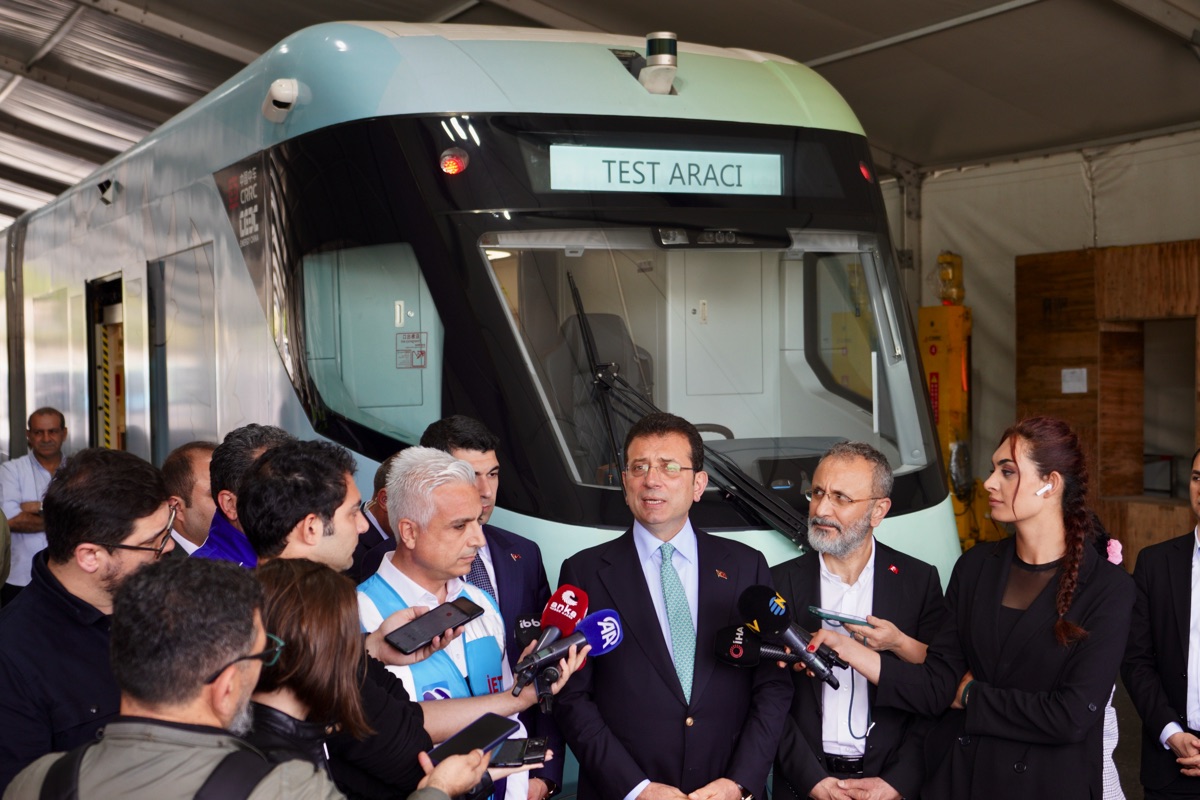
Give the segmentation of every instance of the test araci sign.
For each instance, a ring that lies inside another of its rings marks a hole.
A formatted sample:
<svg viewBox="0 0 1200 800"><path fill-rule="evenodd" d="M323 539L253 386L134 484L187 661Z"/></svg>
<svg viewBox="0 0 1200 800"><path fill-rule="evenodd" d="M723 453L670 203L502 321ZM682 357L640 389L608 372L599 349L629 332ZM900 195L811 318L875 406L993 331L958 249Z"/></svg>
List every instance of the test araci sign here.
<svg viewBox="0 0 1200 800"><path fill-rule="evenodd" d="M629 148L550 145L551 190L564 190L685 193L702 194L780 195L782 191L782 158L777 154L660 150Z"/></svg>

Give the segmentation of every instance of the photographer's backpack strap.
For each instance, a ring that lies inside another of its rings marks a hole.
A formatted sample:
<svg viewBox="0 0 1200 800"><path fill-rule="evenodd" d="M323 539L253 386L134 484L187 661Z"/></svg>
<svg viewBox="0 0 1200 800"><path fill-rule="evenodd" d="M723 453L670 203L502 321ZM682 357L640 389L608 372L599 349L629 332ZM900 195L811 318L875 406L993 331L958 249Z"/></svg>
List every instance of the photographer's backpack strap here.
<svg viewBox="0 0 1200 800"><path fill-rule="evenodd" d="M240 749L230 753L220 761L194 796L196 800L236 800L247 798L259 784L277 765L269 761L255 749ZM48 770L39 795L39 800L78 800L80 768L85 753L96 742L89 742L61 755Z"/></svg>
<svg viewBox="0 0 1200 800"><path fill-rule="evenodd" d="M65 753L52 764L47 772L40 791L39 800L78 800L78 789L80 766L87 750L97 742L91 741Z"/></svg>

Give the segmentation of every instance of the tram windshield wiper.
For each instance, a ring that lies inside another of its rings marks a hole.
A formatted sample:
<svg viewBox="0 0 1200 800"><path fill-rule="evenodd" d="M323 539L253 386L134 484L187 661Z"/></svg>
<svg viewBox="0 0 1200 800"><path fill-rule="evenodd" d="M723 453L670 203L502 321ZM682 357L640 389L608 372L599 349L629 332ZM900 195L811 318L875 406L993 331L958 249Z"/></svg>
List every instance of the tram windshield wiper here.
<svg viewBox="0 0 1200 800"><path fill-rule="evenodd" d="M786 536L798 546L805 549L809 548L807 517L766 489L726 455L705 444L704 448L707 470L713 482L735 506ZM636 417L663 411L619 374L619 366L613 363L600 363L591 329L574 277L568 271L567 278L575 311L580 321L581 335L587 356L589 368L602 410L614 464L619 464L621 456L613 422L613 399L617 400Z"/></svg>

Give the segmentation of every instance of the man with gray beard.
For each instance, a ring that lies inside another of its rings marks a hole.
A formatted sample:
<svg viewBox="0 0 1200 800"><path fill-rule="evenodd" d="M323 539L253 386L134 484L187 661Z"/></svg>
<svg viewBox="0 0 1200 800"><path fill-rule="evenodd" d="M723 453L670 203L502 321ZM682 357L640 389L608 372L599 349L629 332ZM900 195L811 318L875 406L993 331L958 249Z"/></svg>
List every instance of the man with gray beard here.
<svg viewBox="0 0 1200 800"><path fill-rule="evenodd" d="M925 658L926 643L932 638L943 618L942 590L936 568L878 542L873 534L891 508L892 470L885 456L869 444L843 441L826 453L813 474L809 502L809 553L771 569L774 586L795 611L795 622L810 631L822 626L823 619L807 610L811 605L839 617L865 618L869 624L855 625L824 617L824 626L851 636L889 657L920 664ZM873 706L875 687L854 671L836 672L841 684L838 690L810 677L797 665L793 698L774 766L773 796L779 800L814 797L818 800L895 800L917 796L924 776L922 746L927 723L897 709Z"/></svg>

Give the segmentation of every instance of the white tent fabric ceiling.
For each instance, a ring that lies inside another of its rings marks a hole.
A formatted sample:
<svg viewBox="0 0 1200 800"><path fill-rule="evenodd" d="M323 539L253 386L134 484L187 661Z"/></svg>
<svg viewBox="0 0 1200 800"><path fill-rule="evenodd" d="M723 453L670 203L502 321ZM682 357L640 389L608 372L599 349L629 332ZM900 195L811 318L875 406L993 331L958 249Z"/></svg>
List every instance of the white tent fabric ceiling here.
<svg viewBox="0 0 1200 800"><path fill-rule="evenodd" d="M673 30L685 41L777 53L811 65L833 83L858 112L882 169L928 171L1043 152L1061 151L1200 127L1199 0L853 0L742 0L738 4L689 0L409 0L203 0L0 0L0 229L23 211L38 207L224 81L255 56L294 30L331 19L383 19L556 27L639 35L655 30Z"/></svg>

